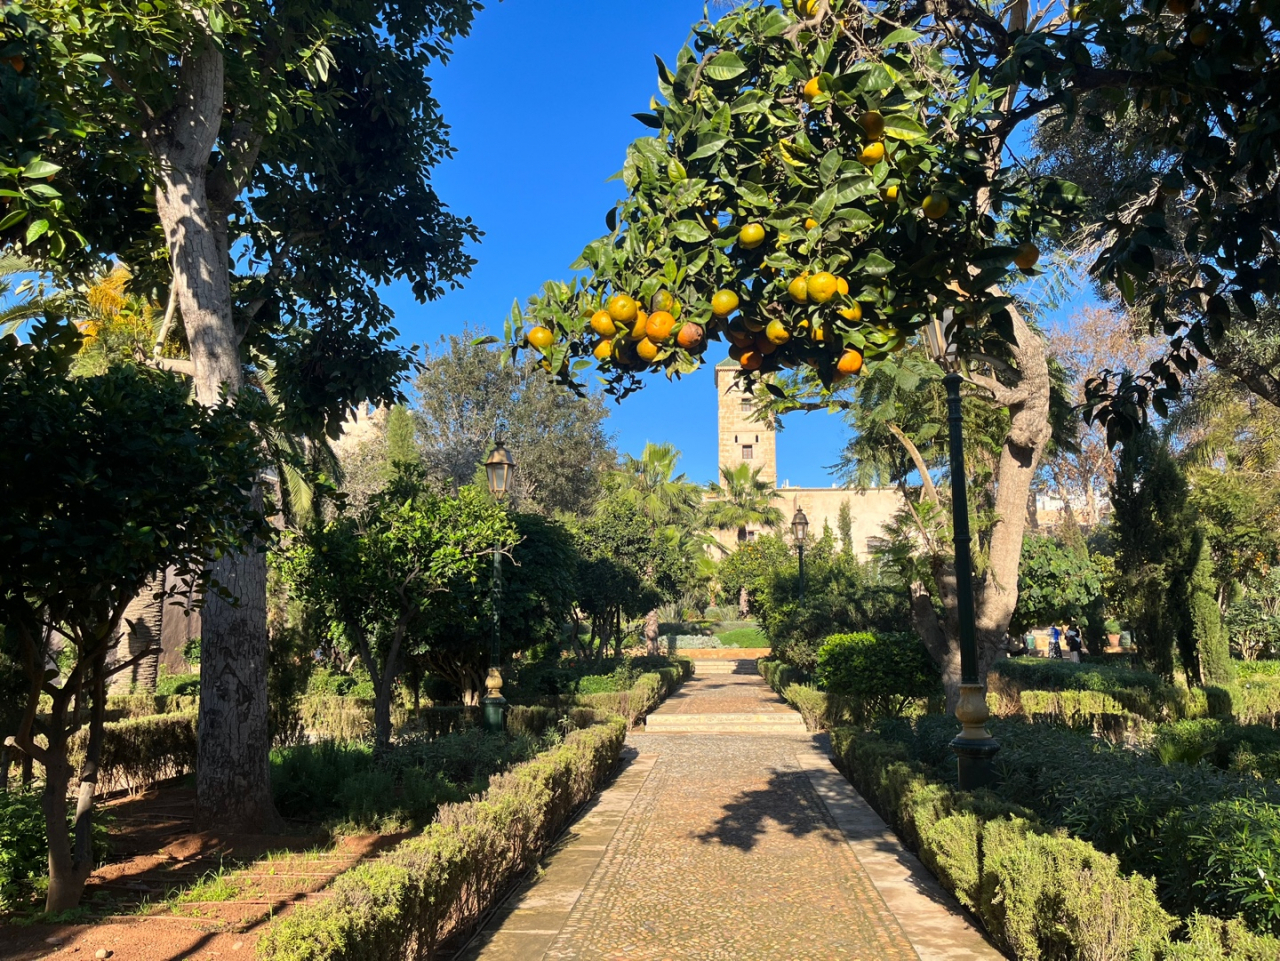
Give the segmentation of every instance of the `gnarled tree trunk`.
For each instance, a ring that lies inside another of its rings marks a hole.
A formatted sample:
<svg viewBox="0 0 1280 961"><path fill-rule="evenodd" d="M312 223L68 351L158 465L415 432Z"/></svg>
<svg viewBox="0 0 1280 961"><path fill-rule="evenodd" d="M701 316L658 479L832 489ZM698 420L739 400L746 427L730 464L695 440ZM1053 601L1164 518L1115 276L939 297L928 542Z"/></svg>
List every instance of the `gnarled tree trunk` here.
<svg viewBox="0 0 1280 961"><path fill-rule="evenodd" d="M128 666L111 675L110 693L155 693L161 650L161 638L164 597L157 597L165 590L166 572L162 570L152 576L125 609L121 625L108 658L108 671L113 670L116 665L133 662Z"/></svg>
<svg viewBox="0 0 1280 961"><path fill-rule="evenodd" d="M209 29L202 44L183 53L179 98L152 126L147 140L157 164L156 203L171 259L174 285L189 346L197 401L208 406L218 403L223 390L235 394L244 384L239 345L241 337L233 323L227 221L239 178L252 164L257 149L244 143L242 156L222 159L211 181L211 156L224 116L224 57ZM234 605L211 593L202 612L202 651L197 768L197 812L200 825L272 831L281 823L272 801L268 774L270 744L267 703L266 555L252 548L212 562L212 576L238 599ZM207 12L193 7L193 18L207 17ZM261 503L261 490L252 493Z"/></svg>

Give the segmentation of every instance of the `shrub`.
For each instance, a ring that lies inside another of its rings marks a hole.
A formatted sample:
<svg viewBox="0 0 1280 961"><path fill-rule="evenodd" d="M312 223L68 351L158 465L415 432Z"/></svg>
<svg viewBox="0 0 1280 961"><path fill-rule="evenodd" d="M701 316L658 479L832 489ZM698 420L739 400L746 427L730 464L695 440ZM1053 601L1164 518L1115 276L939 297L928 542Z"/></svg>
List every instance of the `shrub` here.
<svg viewBox="0 0 1280 961"><path fill-rule="evenodd" d="M1160 961L1273 961L1280 953L1280 947L1275 939L1253 934L1238 920L1227 921L1197 914L1187 921L1186 943L1172 943L1165 945L1159 955Z"/></svg>
<svg viewBox="0 0 1280 961"><path fill-rule="evenodd" d="M341 875L333 884L330 898L307 904L273 922L258 942L256 956L267 961L381 961L388 958L431 958L442 941L473 924L515 875L530 867L578 807L587 800L616 763L625 735L625 726L617 719L570 734L563 743L494 780L484 796L467 803L446 806L424 833Z"/></svg>
<svg viewBox="0 0 1280 961"><path fill-rule="evenodd" d="M198 708L198 695L173 695L129 694L127 695L108 695L106 703L106 720L111 721L175 713L195 713Z"/></svg>
<svg viewBox="0 0 1280 961"><path fill-rule="evenodd" d="M846 705L842 699L822 691L811 685L799 684L789 684L782 693L786 701L800 713L808 730L813 731L825 730L842 720Z"/></svg>
<svg viewBox="0 0 1280 961"><path fill-rule="evenodd" d="M298 700L298 711L304 730L316 740L357 741L369 737L373 730L373 700L347 696L318 694L309 694Z"/></svg>
<svg viewBox="0 0 1280 961"><path fill-rule="evenodd" d="M721 644L725 647L752 648L769 648L769 640L758 627L745 627L729 630L725 630L717 635Z"/></svg>
<svg viewBox="0 0 1280 961"><path fill-rule="evenodd" d="M199 696L200 677L199 673L178 674L168 674L162 667L156 685L156 694L162 696L174 695Z"/></svg>
<svg viewBox="0 0 1280 961"><path fill-rule="evenodd" d="M11 792L0 789L0 912L10 912L24 900L43 892L48 882L48 845L40 790L25 788ZM92 825L95 860L105 857L107 852L107 829L100 815ZM74 822L73 813L68 819L68 834Z"/></svg>
<svg viewBox="0 0 1280 961"><path fill-rule="evenodd" d="M812 685L812 679L805 671L780 661L763 659L756 660L757 668L761 675L775 692L782 695L786 688L794 684Z"/></svg>
<svg viewBox="0 0 1280 961"><path fill-rule="evenodd" d="M122 789L135 793L151 784L194 770L196 757L196 713L158 715L112 722L104 725L102 751L97 794ZM73 770L78 770L84 758L88 735L87 727L76 733L69 742L69 757Z"/></svg>
<svg viewBox="0 0 1280 961"><path fill-rule="evenodd" d="M849 698L863 714L871 716L898 716L912 699L933 697L940 692L940 675L919 638L915 634L882 632L878 634L860 632L848 634L834 634L827 637L818 653L816 677L820 686L832 693Z"/></svg>
<svg viewBox="0 0 1280 961"><path fill-rule="evenodd" d="M590 694L608 692L617 692L629 690L634 684L640 673L627 664L621 664L607 675L587 675L578 680L577 692L581 694Z"/></svg>

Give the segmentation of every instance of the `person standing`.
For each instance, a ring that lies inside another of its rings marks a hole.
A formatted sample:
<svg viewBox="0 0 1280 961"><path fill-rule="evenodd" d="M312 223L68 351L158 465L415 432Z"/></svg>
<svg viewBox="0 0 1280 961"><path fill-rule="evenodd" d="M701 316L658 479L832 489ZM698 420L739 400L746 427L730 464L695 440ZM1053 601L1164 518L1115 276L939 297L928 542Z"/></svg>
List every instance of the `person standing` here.
<svg viewBox="0 0 1280 961"><path fill-rule="evenodd" d="M1068 651L1068 659L1076 663L1080 663L1083 646L1081 633L1077 625L1073 623L1068 628L1066 632L1066 636Z"/></svg>
<svg viewBox="0 0 1280 961"><path fill-rule="evenodd" d="M1063 657L1061 646L1061 631L1058 625L1053 625L1050 629L1050 636L1048 656L1052 659L1062 659Z"/></svg>

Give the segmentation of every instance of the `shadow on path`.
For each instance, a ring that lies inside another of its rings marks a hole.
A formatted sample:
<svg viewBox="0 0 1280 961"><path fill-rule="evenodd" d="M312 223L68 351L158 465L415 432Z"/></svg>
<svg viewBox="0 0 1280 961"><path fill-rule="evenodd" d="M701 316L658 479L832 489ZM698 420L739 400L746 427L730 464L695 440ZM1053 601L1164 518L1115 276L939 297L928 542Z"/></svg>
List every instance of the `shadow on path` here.
<svg viewBox="0 0 1280 961"><path fill-rule="evenodd" d="M767 822L773 822L789 836L797 838L813 834L825 835L824 840L833 845L843 844L843 837L829 821L819 799L815 797L805 772L774 771L765 786L741 792L724 806L724 812L713 828L697 835L697 839L705 843L715 842L747 851L753 850L763 835L777 830Z"/></svg>

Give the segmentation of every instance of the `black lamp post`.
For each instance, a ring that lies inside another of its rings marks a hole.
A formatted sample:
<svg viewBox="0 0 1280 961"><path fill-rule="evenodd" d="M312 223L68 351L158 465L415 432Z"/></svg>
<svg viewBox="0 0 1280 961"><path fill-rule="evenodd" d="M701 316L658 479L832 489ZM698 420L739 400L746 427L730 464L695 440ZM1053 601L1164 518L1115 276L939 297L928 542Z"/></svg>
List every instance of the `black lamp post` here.
<svg viewBox="0 0 1280 961"><path fill-rule="evenodd" d="M947 372L944 379L948 401L949 447L951 481L958 625L961 661L961 686L955 714L962 724L962 731L950 744L958 760L958 784L962 790L971 790L991 783L993 776L992 760L1001 746L984 727L990 715L986 703L986 689L979 679L972 580L971 542L963 448L960 386L963 381L957 349L951 338L954 316L948 309L941 318L934 316L925 331L928 348L934 360Z"/></svg>
<svg viewBox="0 0 1280 961"><path fill-rule="evenodd" d="M792 534L798 550L799 564L799 599L803 601L805 582L804 559L804 544L809 524L807 517L798 505L791 524Z"/></svg>
<svg viewBox="0 0 1280 961"><path fill-rule="evenodd" d="M486 680L486 695L483 700L485 727L495 733L503 730L506 701L501 693L502 681L500 670L500 611L502 598L501 557L496 543L493 555L493 579L492 590L493 624L490 664ZM500 503L509 491L516 464L499 437L495 442L494 449L484 464L490 493Z"/></svg>

